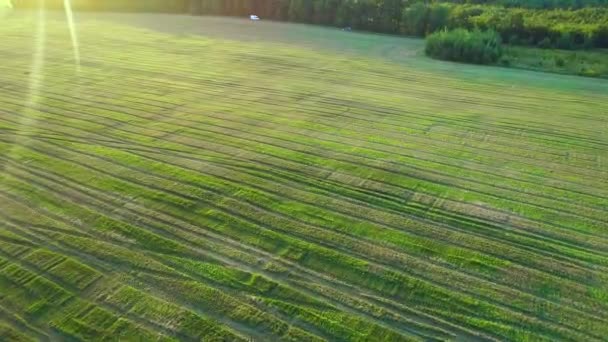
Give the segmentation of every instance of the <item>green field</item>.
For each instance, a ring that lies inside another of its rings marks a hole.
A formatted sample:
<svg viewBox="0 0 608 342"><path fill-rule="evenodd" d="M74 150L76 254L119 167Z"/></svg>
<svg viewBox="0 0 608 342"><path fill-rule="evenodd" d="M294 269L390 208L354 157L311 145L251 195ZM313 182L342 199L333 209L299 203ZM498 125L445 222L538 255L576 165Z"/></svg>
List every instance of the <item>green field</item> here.
<svg viewBox="0 0 608 342"><path fill-rule="evenodd" d="M595 77L608 78L608 50L588 50L584 51L576 50L568 51L570 50L544 49L509 46L506 50L505 56L496 64L517 68L566 74L577 75L588 77Z"/></svg>
<svg viewBox="0 0 608 342"><path fill-rule="evenodd" d="M81 15L78 25L82 64L77 71L66 24L50 12L45 25L39 27L34 13L18 13L0 23L0 340L255 341L391 341L438 340L603 341L608 335L608 80L434 61L424 57L422 41L299 25L188 16L95 14Z"/></svg>

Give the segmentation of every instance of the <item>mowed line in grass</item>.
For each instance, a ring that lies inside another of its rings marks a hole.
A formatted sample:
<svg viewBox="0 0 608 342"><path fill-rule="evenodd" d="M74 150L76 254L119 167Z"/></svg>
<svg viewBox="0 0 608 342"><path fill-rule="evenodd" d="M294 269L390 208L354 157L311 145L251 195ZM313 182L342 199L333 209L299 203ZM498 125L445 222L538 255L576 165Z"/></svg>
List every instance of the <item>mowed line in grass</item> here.
<svg viewBox="0 0 608 342"><path fill-rule="evenodd" d="M190 50L187 52L197 52L204 53L212 48L214 52L232 52L234 51L220 50L224 42L216 40L211 40L212 44L207 43L190 46ZM251 54L251 58L256 58L252 61L257 61L261 60L264 62L268 62L261 57L263 57L276 64L281 64L282 61L276 58L276 56L269 56L268 51L265 52L262 48L258 48L255 52L255 54ZM126 54L121 54L122 50L116 49L114 52L116 56L124 57L128 60L133 56ZM145 45L138 45L149 49L157 53L157 46L149 44ZM174 53L175 57L182 59L186 57L186 54L180 53ZM393 71L393 74L382 75L388 78L396 78ZM293 54L289 54L290 60L292 60L296 57L300 57ZM328 69L318 68L309 72L313 73L317 70L330 70ZM291 67L299 65L294 63L290 63L287 65ZM359 71L367 71L372 68L367 67ZM373 71L378 72L379 68L374 66ZM529 95L522 95L523 99L530 97ZM250 51L254 51L255 47L250 47ZM290 53L285 48L282 52ZM428 76L432 79L434 75L430 74ZM92 48L92 51L97 51L97 49ZM189 42L196 42L193 40L189 40ZM104 51L106 56L108 51ZM269 64L264 67L268 68ZM168 52L173 54L172 51Z"/></svg>
<svg viewBox="0 0 608 342"><path fill-rule="evenodd" d="M94 95L96 96L109 98L107 96L108 92L110 94L112 93L110 89L104 89L104 93L100 93ZM321 112L324 111L320 108L315 108L317 112ZM162 107L164 111L165 110L171 109L171 107ZM124 102L129 103L133 102L135 101L131 100L127 100ZM186 110L188 108L181 108L184 106L180 106L179 110L180 109L182 109ZM324 117L324 121L326 119L330 120L331 118ZM173 105L173 109L176 109L177 105ZM391 126L386 126L388 127L383 127L383 129L387 129ZM570 173L574 172L574 170L569 170ZM135 103L142 104L139 102L135 102ZM563 153L558 155L563 156ZM147 107L151 107L148 104ZM300 111L304 112L306 111L302 110ZM106 105L109 103L105 103ZM370 122L372 121L367 120ZM120 94L115 94L118 95Z"/></svg>
<svg viewBox="0 0 608 342"><path fill-rule="evenodd" d="M119 145L119 148L123 148L125 147L120 147ZM147 150L142 150L145 152ZM133 149L128 149L131 150ZM133 151L135 151L134 149Z"/></svg>
<svg viewBox="0 0 608 342"><path fill-rule="evenodd" d="M194 78L194 75L191 73L187 75L180 75L177 77L178 73L174 72L169 73L171 74L158 74L164 76L164 78L169 79L185 80L191 83L196 83L202 80L201 78ZM322 70L322 72L330 76L326 76L319 80L316 76L312 78L310 76L311 71L306 70L308 77L303 77L309 82L312 80L323 81L330 77L344 75L344 72L336 73L335 70ZM421 78L417 78L410 88L408 88L409 93L401 94L407 98L410 94L409 92L416 94L416 86L419 82L424 84L425 80ZM287 71L295 76L304 76L306 75L301 73L305 70L303 64L301 68L297 68L293 67ZM366 92L369 85L370 87L370 78L372 79L378 75L376 74L369 73L367 74L362 74L367 77L358 79L365 79L366 83L360 85L366 88ZM548 133L546 129L548 127L550 127L556 123L550 122L543 122L543 131L533 130L535 131L531 131L536 135L543 132ZM578 140L585 141L592 141L596 143L605 144L600 141L595 139L591 140L585 137L569 135L567 136L570 138L574 138ZM384 86L380 89L385 91L387 86L386 78L383 74L381 79L375 81L378 83L371 83ZM431 99L435 101L443 99L435 97L432 93L423 97L417 96L416 99L419 100L423 99L427 100ZM237 83L229 82L230 86L237 88L245 86L249 87L256 86L249 84L245 85ZM466 122L473 123L473 120L467 120L452 118L451 120L465 121ZM141 69L138 64L137 71L123 66L126 70L132 70L138 73ZM545 108L540 105L536 106L531 109L541 110ZM379 106L377 109L383 108L381 103L373 103L374 107ZM516 124L516 121L503 121L504 123L511 124ZM425 89L425 91L439 91L435 87L430 89ZM493 101L491 105L493 109L496 109L496 101ZM446 98L451 101L454 100L458 100L460 96L453 98ZM256 54L255 61L259 61L261 59L259 55ZM602 122L606 120L602 120L596 116L595 121ZM210 67L214 66L213 62L207 63ZM458 92L458 89L449 89L453 92ZM444 91L444 96L450 96L450 93L445 93ZM519 127L518 130L526 129L526 127ZM262 86L257 86L260 90L265 88ZM509 110L516 109L512 107L508 107ZM106 61L106 67L109 66L107 59ZM470 92L467 94L471 95L474 93ZM513 127L507 126L510 130ZM157 65L151 64L151 66L159 66ZM367 100L373 100L373 97ZM171 71L175 71L174 67ZM536 128L540 128L537 124ZM521 107L524 108L530 108L529 107ZM529 137L533 139L536 137ZM500 100L500 98L494 100ZM471 104L468 101L467 104ZM590 102L589 105L593 105ZM579 106L578 109L582 109ZM253 58L251 61L254 62ZM570 133L575 133L571 131ZM315 71L312 71L313 74ZM373 88L370 90L374 90Z"/></svg>
<svg viewBox="0 0 608 342"><path fill-rule="evenodd" d="M412 157L416 160L420 160L424 162L428 162L438 163L430 159L426 159L418 157L414 157L409 155L404 155L402 154L400 155L408 158ZM292 131L289 131L288 133L297 135L301 135L306 136L305 132L300 133ZM201 123L203 122L193 121L189 120L180 118L179 120L188 122L197 123ZM588 195L591 196L596 197L596 199L600 201L599 203L603 204L602 197L598 196ZM565 189L554 187L549 186L544 188L556 189L560 191ZM388 151L376 149L372 149L371 151L379 151L388 153L393 151ZM453 166L453 165L437 162L443 166ZM485 173L493 176L497 176L499 175L486 172ZM587 195L577 190L576 194ZM522 181L521 180L510 177L507 178L518 181ZM206 115L207 118L214 117L213 115ZM546 198L551 198L547 195L540 195ZM221 120L227 120L224 116ZM526 181L528 185L532 181L527 181ZM331 142L337 142L339 141L331 140ZM554 197L560 198L558 194ZM372 145L375 143L374 142L368 143ZM480 172L479 170L475 169L476 172ZM303 144L300 140L298 143ZM602 218L605 214L601 214ZM437 172L433 171L427 171L430 172ZM575 203L568 203L571 204L577 204ZM250 125L250 122L246 123ZM234 127L239 127L238 125ZM399 155L398 153L394 155ZM561 194L566 194L565 192ZM281 131L280 129L277 131Z"/></svg>
<svg viewBox="0 0 608 342"><path fill-rule="evenodd" d="M378 103L374 103L374 107L368 107L379 113L388 114L397 114L401 116L407 116L408 112L398 111L400 112L395 112L395 108L391 109L390 106L388 110L381 110L386 104ZM239 85L232 82L227 83L223 83L211 82L217 86L229 86L232 88L238 88L243 86ZM542 132L534 131L533 135L526 136L527 139L540 139L537 133L544 133ZM501 130L500 132L504 134L514 135L513 129L509 128L508 130ZM473 120L466 120L450 118L447 122L451 122L455 120L457 122L461 121L473 123ZM521 131L527 129L520 127L516 129L517 133L516 136L520 137L522 135ZM185 78L195 84L202 82L201 79L193 79ZM435 116L431 113L426 113L424 114L431 117ZM484 126L484 130L492 132L492 130ZM572 145L572 139L569 139L568 146ZM166 76L168 75L163 73L156 76ZM442 120L446 121L446 118L442 116ZM560 142L557 140L548 140L551 141ZM421 100L421 98L416 98L417 101ZM132 69L128 69L124 71L126 72ZM358 102L350 100L354 103ZM571 134L568 138L572 138ZM580 135L577 139L581 139ZM146 75L141 75L143 78ZM366 87L363 84L362 87ZM437 101L435 98L433 101ZM474 126L468 126L471 127L476 127ZM513 143L512 139L510 142ZM408 94L406 92L405 96ZM208 80L205 82L209 82Z"/></svg>
<svg viewBox="0 0 608 342"><path fill-rule="evenodd" d="M304 139L298 140L293 137L312 137L303 130L303 132L286 131L280 128L261 127L261 125L252 124L250 121L244 122L229 119L225 117L216 117L212 115L205 115L206 119L213 118L218 120L213 124L209 119L205 122L196 122L206 127L210 127L233 130L241 134L245 132L244 127L249 126L260 126L260 133L255 135L256 138L266 139L269 138L302 146L309 146L313 147L328 146L324 148L329 148L334 147L331 151L339 151L335 144L341 142L340 140L321 139L318 134L315 137L315 143L319 143L318 145L306 144ZM388 155L383 156L379 153L391 153L391 156L396 156L408 158L423 165L424 162L430 162L437 165L429 164L427 170L421 167L409 166L415 169L424 171L428 174L436 174L445 176L449 175L442 172L432 171L436 168L445 167L455 167L454 165L443 163L409 155L400 154L393 151L389 151L368 147L360 147L352 143L352 146L357 146L357 152L368 150L370 155L376 153L375 157L385 160L390 156ZM478 170L470 170L480 174L496 176L498 175ZM535 195L544 198L551 198L551 196L528 193L530 195ZM276 132L285 132L285 135L270 135ZM508 190L517 190L521 191L524 187L518 189L503 187ZM409 164L394 162L402 167ZM561 198L568 193L563 192L561 197L556 195L557 198ZM464 177L451 176L452 178L465 179ZM356 155L346 152L338 152L350 155ZM478 181L478 183L487 185L491 183L484 183ZM602 197L599 196L593 196L598 200ZM349 139L347 138L343 140L346 144ZM576 203L569 202L570 205L575 205ZM185 119L179 118L180 122ZM373 142L367 145L374 145ZM395 157L396 161L399 158Z"/></svg>
<svg viewBox="0 0 608 342"><path fill-rule="evenodd" d="M10 257L12 264L24 269L25 270L42 277L58 285L72 295L77 295L80 300L87 301L92 299L77 294L80 289L73 285L59 279L52 271L52 267L42 267L31 262L28 262L27 257L14 256L14 258ZM175 335L181 339L188 339L188 336L179 333L169 329L161 325L141 318L124 310L121 314L128 318L128 319L143 325L152 330L159 331L167 335ZM112 312L116 310L116 308L97 300L93 300L90 302L105 310ZM0 252L0 256L4 253Z"/></svg>
<svg viewBox="0 0 608 342"><path fill-rule="evenodd" d="M48 310L61 310L62 306L66 305L75 300L74 294L64 289L37 272L32 272L20 266L13 261L4 266L0 272L4 273L1 278L12 281L15 279L4 272L9 268L11 268L11 272L16 272L24 274L29 278L24 279L16 279L20 282L18 284L27 288L31 282L38 281L38 285L32 284L39 288L38 290L34 289L30 289L30 294L28 295L34 299L39 299L41 294L39 291L44 289L45 286L50 286L55 288L55 291L60 291L66 295L67 300L61 305L50 308L47 307L46 314L43 310L42 315L48 315ZM11 294L17 296L15 292L16 288L12 288ZM5 290L11 290L11 288L4 287ZM30 253L26 251L20 255ZM47 335L44 339L48 339ZM44 297L44 292L41 293ZM31 315L33 313L27 313Z"/></svg>
<svg viewBox="0 0 608 342"><path fill-rule="evenodd" d="M159 274L165 276L171 276L175 277L177 274L172 272L170 273L166 273L157 271L150 269L144 268L139 270L146 273ZM129 266L131 267L127 266L119 267L119 269L124 269L126 275L129 270L133 268L133 265ZM110 263L107 268L115 270L117 266L116 263ZM222 321L222 322L227 323L221 316L216 316L216 318ZM57 242L62 243L62 239L55 237ZM228 324L234 328L236 323L232 322ZM254 330L247 329L246 332L251 332ZM107 239L107 237L100 237L103 239ZM242 326L239 330L243 330ZM82 248L79 252L82 253ZM67 238L65 235L63 239ZM166 270L170 270L168 267ZM169 319L171 317L166 317ZM235 326L238 327L238 324ZM99 248L100 246L96 246ZM70 244L67 245L70 246ZM84 246L79 247L85 247ZM93 240L88 240L91 241ZM209 313L204 313L207 314Z"/></svg>
<svg viewBox="0 0 608 342"><path fill-rule="evenodd" d="M114 130L110 129L112 132L112 134L117 133L116 137L124 138L126 139L122 141L126 144L129 144L129 139L132 145L135 141L140 142L146 142L152 145L158 144L153 138L163 138L165 141L170 140L175 141L172 143L175 148L182 148L187 147L190 149L200 148L204 146L208 149L209 148L215 148L222 153L225 158L235 154L242 154L242 147L243 143L239 140L233 139L225 139L226 134L223 132L224 128L217 127L212 129L212 132L210 132L205 135L205 139L201 139L201 138L197 136L201 132L197 131L191 131L185 130L185 132L179 132L179 134L175 134L175 126L166 126L169 124L162 124L161 129L156 129L159 127L156 127L148 132L150 138L145 138L145 136L133 136L138 130L145 131L147 129L143 125L139 126L135 126L135 130L133 125L125 125L119 122L115 122ZM270 156L267 154L261 153L263 154L256 154L254 159L245 160L243 164L247 164L248 163L253 166L254 165L259 164L270 157L272 157L272 162L276 164L287 164L289 159L281 159L276 157L284 156L280 153L274 157ZM91 160L96 164L95 159L88 159L100 154L109 153L115 153L106 145L107 150L92 150L85 146L79 146L78 150L89 151L85 153L93 153L87 159L83 159L79 157L80 160ZM493 334L498 334L498 336L509 336L514 337L518 335L510 335L509 331L513 331L513 329L509 328L505 330L501 330L498 326L493 326L490 328L486 328L486 330L492 331ZM137 153L141 155L144 154L153 154L157 157L164 159L166 159L165 162L172 160L167 154L158 153L154 152L154 146L145 147L152 151L138 151ZM75 148L74 144L67 143L66 141L61 142L58 140L54 140L55 148L64 147L71 148ZM478 327L480 323L471 322L465 315L464 316L460 316L457 320L462 322L466 322L466 325L476 327ZM302 105L307 104L307 101L313 101L318 95L313 93L312 97L307 95L305 98L300 99ZM215 138L216 141L218 136L217 134L224 136L224 140L221 140L221 144L211 144ZM191 164L189 160L186 164L186 160L180 156L176 156L174 161L182 160L181 165ZM154 203L158 202L158 205L162 205L158 210L169 209L161 207L165 205L153 198L151 200L150 205L154 205ZM64 110L70 106L66 106L59 101L56 105L58 106L57 109ZM250 180L246 180L245 180L244 176L241 183L245 183L250 184L251 181L255 181L255 178L247 178ZM240 173L236 173L231 175L233 183L238 177L241 177ZM285 66L278 70L274 69L278 72L285 72L288 68L294 66ZM241 203L239 202L231 202L225 203L217 202L222 206L229 204L231 205ZM161 68L160 64L151 63L149 68ZM147 120L153 120L159 116L157 115L152 115L144 119ZM44 146L49 146L44 143L33 141L36 147L41 145ZM552 330L555 328L550 328L547 332L548 334L558 333ZM243 63L253 64L252 60L242 60ZM602 249L603 244L600 242L595 243L598 247L598 248ZM331 169L327 169L327 174L331 177L336 177L331 174ZM440 310L436 312L436 313L445 317L445 313ZM429 213L431 213L436 209L433 209L429 202ZM234 206L238 210L245 210L247 207L242 207ZM249 102L249 98L244 97L239 100L241 101L245 101ZM294 159L292 161L296 167L300 162ZM257 227L267 225L263 222L259 222L261 223L257 223ZM279 153L271 149L263 152ZM293 168L290 172L296 175L299 175L299 173L293 171ZM329 228L330 226L321 225L316 228L322 227ZM336 202L337 206L338 205L346 203L347 202ZM144 111L148 110L144 105L141 110ZM302 169L306 168L305 164L300 164ZM25 137L19 141L27 141L27 137ZM361 167L365 168L365 166L355 165L355 168ZM213 172L221 172L222 168L220 168ZM232 124L236 125L239 123L233 120ZM201 125L204 123L193 123L193 125ZM85 108L79 106L77 110L81 110ZM305 226L307 230L311 230L313 228ZM188 95L194 96L195 92L192 92ZM305 192L300 195L307 196L307 192ZM69 136L68 131L62 134ZM303 94L306 94L307 90L303 89ZM109 103L113 102L110 100L103 100ZM81 106L88 105L84 101ZM571 334L564 331L559 333L569 334ZM283 143L282 141L277 141L279 145ZM562 136L560 139L567 138L567 136ZM170 72L177 72L174 68ZM148 73L141 73L144 75L151 75ZM182 144L181 141L184 141L188 144ZM109 156L111 161L112 157L111 154L107 156ZM197 164L193 163L192 164L195 168ZM309 85L307 80L306 87L310 86ZM226 100L230 100L230 98L226 96ZM245 140L245 145L247 142L252 140ZM293 77L297 76L297 74L292 74ZM233 96L232 99L236 100L237 98ZM112 117L119 114L109 115ZM262 188L267 187L266 183ZM44 163L39 166L44 167ZM272 177L268 179L272 182ZM455 313L455 317L460 314ZM142 125L145 121L141 120ZM242 91L247 88L245 88L238 91ZM205 110L204 109L194 109L197 110ZM167 111L171 111L171 109L166 109ZM286 192L283 189L281 193ZM519 326L517 323L513 326ZM194 172L194 170L190 171L185 172ZM83 138L87 135L82 135ZM256 102L250 101L254 104ZM211 204L216 203L212 201ZM196 84L195 81L192 85ZM295 98L294 101L298 101ZM119 106L119 103L115 104ZM169 114L168 112L163 114ZM102 119L105 121L108 119ZM287 134L286 132L281 134ZM257 138L257 135L253 136ZM354 140L350 140L351 143ZM124 161L128 162L128 159ZM167 188L164 185L163 188ZM54 189L52 187L48 189ZM327 203L323 204L327 206ZM328 210L327 208L322 210ZM576 235L580 235L577 232ZM524 330L528 330L525 327ZM214 67L210 65L209 67ZM167 73L169 70L167 68ZM440 303L435 303L436 305ZM98 89L102 90L103 88ZM241 150L241 153L238 151ZM269 186L271 183L268 183ZM305 197L302 197L303 200ZM206 85L202 85L203 87ZM104 124L102 127L106 125ZM186 190L187 188L183 188ZM229 235L233 233L227 234ZM245 123L246 121L242 122ZM576 335L569 335L574 336Z"/></svg>

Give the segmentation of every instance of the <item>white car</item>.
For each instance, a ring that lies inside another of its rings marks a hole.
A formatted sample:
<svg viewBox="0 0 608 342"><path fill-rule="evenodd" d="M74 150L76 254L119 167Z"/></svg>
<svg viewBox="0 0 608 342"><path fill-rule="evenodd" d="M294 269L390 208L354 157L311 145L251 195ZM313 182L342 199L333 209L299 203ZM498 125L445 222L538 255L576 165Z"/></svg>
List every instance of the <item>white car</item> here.
<svg viewBox="0 0 608 342"><path fill-rule="evenodd" d="M256 15L250 15L250 20L254 21L258 21L261 19Z"/></svg>

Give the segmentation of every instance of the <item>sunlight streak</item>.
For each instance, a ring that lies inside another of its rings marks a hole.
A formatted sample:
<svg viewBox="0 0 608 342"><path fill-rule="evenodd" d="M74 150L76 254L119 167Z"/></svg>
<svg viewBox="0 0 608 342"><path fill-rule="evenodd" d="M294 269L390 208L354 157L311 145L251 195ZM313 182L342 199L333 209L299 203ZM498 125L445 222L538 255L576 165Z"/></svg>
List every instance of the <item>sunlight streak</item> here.
<svg viewBox="0 0 608 342"><path fill-rule="evenodd" d="M81 67L80 58L79 44L75 25L73 13L71 4L71 0L64 0L64 7L67 19L72 43L75 62L77 71L79 72Z"/></svg>
<svg viewBox="0 0 608 342"><path fill-rule="evenodd" d="M15 152L16 147L27 144L27 137L28 129L36 125L37 121L37 114L33 111L36 109L39 96L44 77L43 70L44 65L46 42L46 14L44 0L39 0L39 4L35 22L36 28L34 40L32 60L30 67L28 85L28 91L27 98L24 104L22 116L19 121L19 133L16 137L7 153L8 158L12 157ZM2 164L2 170L6 170L6 165Z"/></svg>
<svg viewBox="0 0 608 342"><path fill-rule="evenodd" d="M36 21L37 25L36 34L34 42L34 53L30 71L29 86L28 107L34 106L36 104L38 96L43 79L42 71L44 63L45 48L46 42L46 14L44 6L44 0L41 0Z"/></svg>

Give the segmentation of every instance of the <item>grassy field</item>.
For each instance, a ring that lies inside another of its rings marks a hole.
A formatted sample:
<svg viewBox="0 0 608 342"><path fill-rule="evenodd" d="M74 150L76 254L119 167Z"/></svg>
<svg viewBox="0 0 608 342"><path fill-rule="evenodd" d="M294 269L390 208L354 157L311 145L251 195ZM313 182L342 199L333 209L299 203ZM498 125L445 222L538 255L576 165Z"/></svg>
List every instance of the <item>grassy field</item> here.
<svg viewBox="0 0 608 342"><path fill-rule="evenodd" d="M137 15L82 15L78 24L82 65L76 70L67 26L50 13L41 29L32 14L21 13L0 24L0 322L0 340L183 340L436 341L440 340L601 341L608 336L608 84L604 80L439 62L422 57L420 41L297 25L246 22L230 19Z"/></svg>
<svg viewBox="0 0 608 342"><path fill-rule="evenodd" d="M517 68L558 73L594 77L608 78L608 50L565 50L530 48L510 46L506 50L505 56L497 63L504 66L506 65Z"/></svg>

